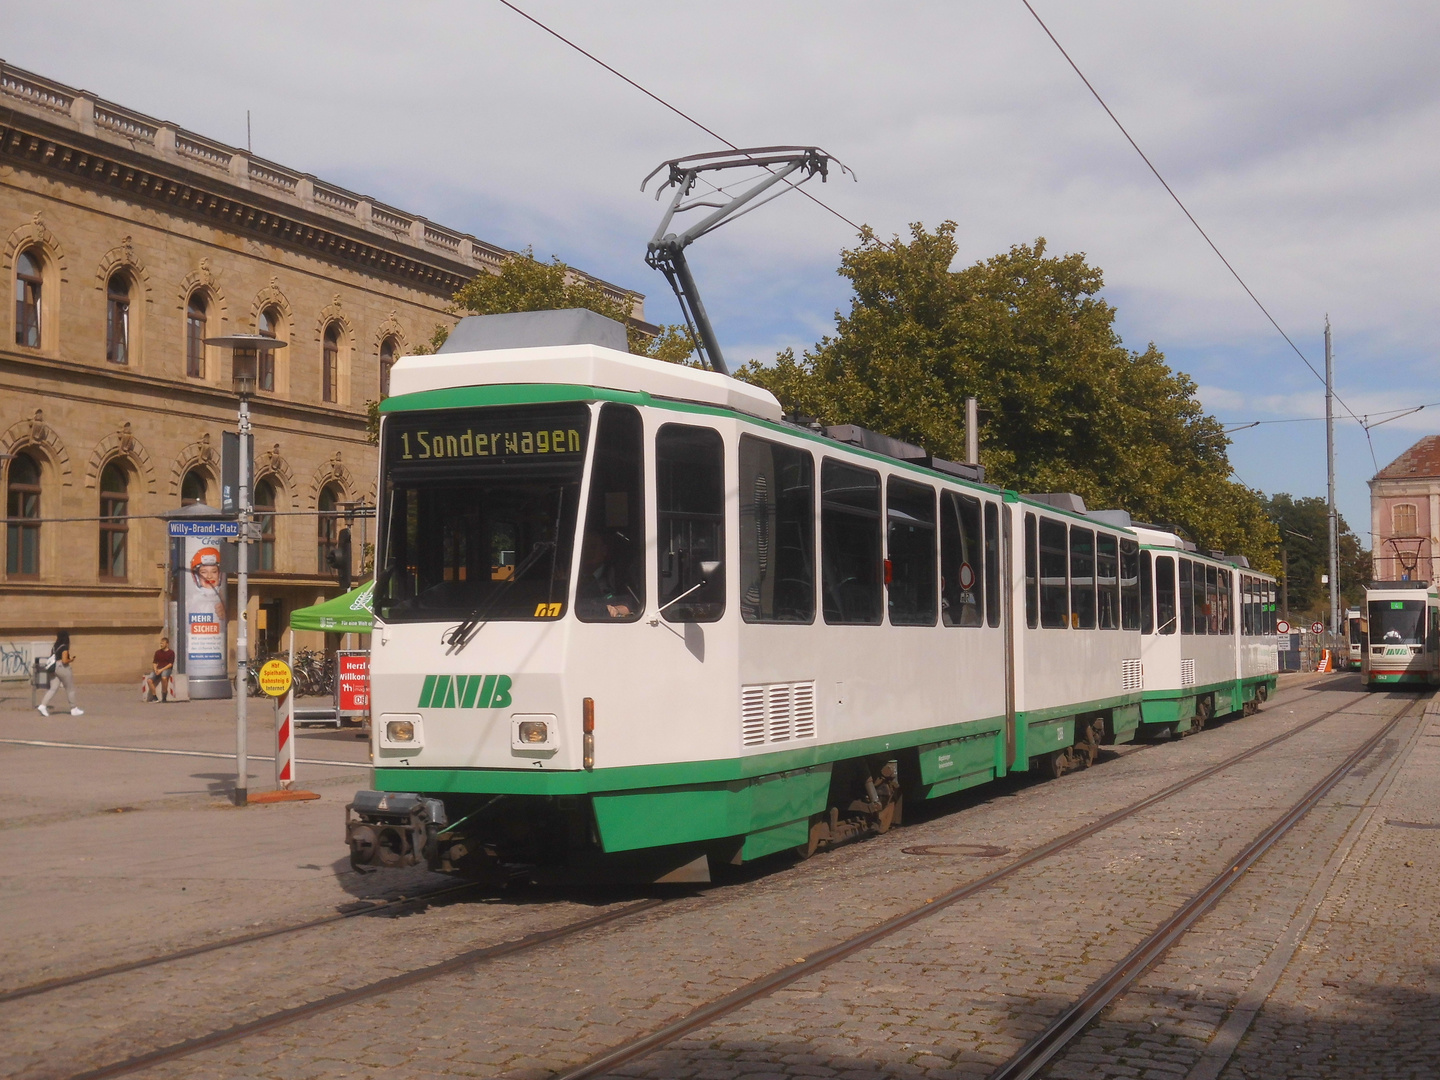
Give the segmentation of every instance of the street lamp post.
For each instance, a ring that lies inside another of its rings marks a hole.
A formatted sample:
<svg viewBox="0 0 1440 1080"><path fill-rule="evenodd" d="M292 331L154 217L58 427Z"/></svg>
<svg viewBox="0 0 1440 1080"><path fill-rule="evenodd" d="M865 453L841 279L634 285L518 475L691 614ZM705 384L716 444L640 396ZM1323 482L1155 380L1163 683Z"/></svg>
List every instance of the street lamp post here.
<svg viewBox="0 0 1440 1080"><path fill-rule="evenodd" d="M232 384L239 398L238 417L238 477L236 499L236 513L239 524L237 565L236 775L234 801L236 806L245 806L248 800L247 708L248 694L248 553L253 516L250 491L252 479L249 474L251 429L249 399L256 387L260 354L285 347L287 343L268 336L242 334L207 338L205 344L231 350L232 360Z"/></svg>

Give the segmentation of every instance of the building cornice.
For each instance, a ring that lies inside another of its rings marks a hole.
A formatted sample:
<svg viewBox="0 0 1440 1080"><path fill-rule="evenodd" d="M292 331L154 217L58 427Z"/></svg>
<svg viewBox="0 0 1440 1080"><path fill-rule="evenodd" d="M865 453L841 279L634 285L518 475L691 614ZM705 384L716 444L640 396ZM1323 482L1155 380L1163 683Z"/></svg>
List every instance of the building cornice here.
<svg viewBox="0 0 1440 1080"><path fill-rule="evenodd" d="M152 397L158 393L169 401L209 406L222 413L234 413L238 399L232 390L211 385L135 372L119 367L80 363L0 348L0 372L11 369L24 376L50 375L73 387L85 383L111 393L134 393ZM368 422L366 412L298 402L265 394L256 394L250 398L252 412L257 420L264 418L282 418L308 424L320 421L353 429L358 434L366 431Z"/></svg>
<svg viewBox="0 0 1440 1080"><path fill-rule="evenodd" d="M496 272L513 252L288 168L0 61L0 162L15 163L205 223L447 298L481 271ZM643 296L575 270L617 300L633 297L637 317L643 317Z"/></svg>

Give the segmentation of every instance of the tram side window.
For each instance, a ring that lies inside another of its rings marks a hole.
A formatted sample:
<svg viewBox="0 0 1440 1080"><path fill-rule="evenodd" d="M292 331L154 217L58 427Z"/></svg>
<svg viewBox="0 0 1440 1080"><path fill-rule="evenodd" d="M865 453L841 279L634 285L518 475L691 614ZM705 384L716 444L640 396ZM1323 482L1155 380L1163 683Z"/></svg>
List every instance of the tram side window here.
<svg viewBox="0 0 1440 1080"><path fill-rule="evenodd" d="M1039 565L1037 527L1037 520L1035 514L1027 513L1024 520L1025 540L1024 548L1026 592L1026 626L1033 629L1039 625Z"/></svg>
<svg viewBox="0 0 1440 1080"><path fill-rule="evenodd" d="M984 509L985 531L985 597L987 622L990 627L998 627L1000 623L1000 608L1001 600L1000 577L1001 561L1000 557L999 512L996 504L987 502Z"/></svg>
<svg viewBox="0 0 1440 1080"><path fill-rule="evenodd" d="M1119 542L1120 566L1121 628L1127 630L1139 630L1141 626L1141 593L1138 544L1133 540L1122 537Z"/></svg>
<svg viewBox="0 0 1440 1080"><path fill-rule="evenodd" d="M1092 530L1070 527L1070 597L1072 626L1077 629L1094 629L1096 625L1095 557L1095 535Z"/></svg>
<svg viewBox="0 0 1440 1080"><path fill-rule="evenodd" d="M725 606L724 527L725 521L724 446L720 433L712 428L677 424L661 425L656 437L657 545L659 600L665 618L672 622L706 622L721 619ZM709 562L719 563L707 573L702 564Z"/></svg>
<svg viewBox="0 0 1440 1080"><path fill-rule="evenodd" d="M1217 568L1213 566L1206 566L1205 571L1205 594L1204 605L1205 633L1213 635L1220 633L1220 609ZM1197 632L1201 613L1197 612Z"/></svg>
<svg viewBox="0 0 1440 1080"><path fill-rule="evenodd" d="M1221 621L1220 632L1226 635L1234 634L1234 629L1232 613L1234 590L1234 580L1232 572L1227 570L1219 570L1219 591Z"/></svg>
<svg viewBox="0 0 1440 1080"><path fill-rule="evenodd" d="M609 402L600 411L575 602L577 619L588 622L631 621L638 619L645 604L643 482L643 424L636 408Z"/></svg>
<svg viewBox="0 0 1440 1080"><path fill-rule="evenodd" d="M1241 601L1241 631L1243 637L1253 634L1254 623L1252 605L1253 579L1243 573L1240 577Z"/></svg>
<svg viewBox="0 0 1440 1080"><path fill-rule="evenodd" d="M1155 630L1154 597L1155 592L1154 571L1151 552L1141 551L1139 555L1139 593L1140 623L1139 628L1143 634L1152 634Z"/></svg>
<svg viewBox="0 0 1440 1080"><path fill-rule="evenodd" d="M941 497L941 610L945 626L977 627L982 625L981 504L977 498L947 490ZM1027 598L1033 583L1033 520L1032 516L1027 523Z"/></svg>
<svg viewBox="0 0 1440 1080"><path fill-rule="evenodd" d="M891 575L888 591L889 620L892 625L934 625L936 620L936 581L935 490L929 487L892 477L887 481L887 546Z"/></svg>
<svg viewBox="0 0 1440 1080"><path fill-rule="evenodd" d="M1177 615L1178 611L1176 585L1176 559L1170 556L1156 556L1155 561L1155 591L1157 632L1164 635L1176 634L1177 629Z"/></svg>
<svg viewBox="0 0 1440 1080"><path fill-rule="evenodd" d="M1119 629L1120 610L1118 552L1118 537L1097 531L1096 539L1097 617L1098 626L1102 629Z"/></svg>
<svg viewBox="0 0 1440 1080"><path fill-rule="evenodd" d="M1067 530L1064 523L1046 518L1040 520L1039 531L1040 610L1042 626L1048 628L1068 628L1070 624L1068 588L1068 557Z"/></svg>
<svg viewBox="0 0 1440 1080"><path fill-rule="evenodd" d="M739 452L741 613L744 621L754 623L813 623L815 609L813 456L807 451L747 435L740 438Z"/></svg>
<svg viewBox="0 0 1440 1080"><path fill-rule="evenodd" d="M832 624L878 625L882 620L884 604L883 585L880 476L877 472L826 459L821 467L822 511L821 539L823 606L825 622Z"/></svg>
<svg viewBox="0 0 1440 1080"><path fill-rule="evenodd" d="M1190 635L1195 633L1194 608L1193 564L1188 559L1179 559L1179 610L1181 634ZM1203 595L1203 573L1202 576L1202 586L1201 591Z"/></svg>

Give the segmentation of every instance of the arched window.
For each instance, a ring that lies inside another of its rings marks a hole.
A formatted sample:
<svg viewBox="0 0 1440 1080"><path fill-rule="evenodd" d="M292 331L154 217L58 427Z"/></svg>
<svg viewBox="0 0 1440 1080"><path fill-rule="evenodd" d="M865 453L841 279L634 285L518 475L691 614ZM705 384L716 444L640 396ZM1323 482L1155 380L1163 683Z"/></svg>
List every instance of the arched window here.
<svg viewBox="0 0 1440 1080"><path fill-rule="evenodd" d="M339 526L337 513L342 494L338 486L332 483L325 486L320 493L318 503L319 515L317 525L317 560L318 572L323 575L329 575L332 570L328 561L328 554L335 549Z"/></svg>
<svg viewBox="0 0 1440 1080"><path fill-rule="evenodd" d="M100 529L99 574L103 580L126 580L128 569L128 473L121 463L112 460L102 471L100 479Z"/></svg>
<svg viewBox="0 0 1440 1080"><path fill-rule="evenodd" d="M1392 509L1392 535L1399 537L1413 537L1418 535L1417 516L1417 507L1413 504L1403 503L1394 505Z"/></svg>
<svg viewBox="0 0 1440 1080"><path fill-rule="evenodd" d="M276 388L276 351L260 351L258 358L258 388L263 391L274 392ZM282 314L278 308L272 305L267 307L260 313L257 328L259 335L274 339L278 338L281 326Z"/></svg>
<svg viewBox="0 0 1440 1080"><path fill-rule="evenodd" d="M181 504L185 506L207 502L208 488L208 480L205 474L199 469L192 469L183 476L181 488Z"/></svg>
<svg viewBox="0 0 1440 1080"><path fill-rule="evenodd" d="M396 360L397 343L394 337L388 337L381 343L380 352L380 380L379 395L382 400L390 395L391 371Z"/></svg>
<svg viewBox="0 0 1440 1080"><path fill-rule="evenodd" d="M111 274L107 286L107 333L106 360L114 364L127 365L129 360L130 330L130 278L124 270Z"/></svg>
<svg viewBox="0 0 1440 1080"><path fill-rule="evenodd" d="M38 461L32 455L22 452L14 457L9 466L6 504L8 521L7 529L6 568L9 577L38 577L40 570L40 522L41 470Z"/></svg>
<svg viewBox="0 0 1440 1080"><path fill-rule="evenodd" d="M338 402L339 372L340 328L337 323L331 323L326 328L324 335L322 371L322 400L326 402Z"/></svg>
<svg viewBox="0 0 1440 1080"><path fill-rule="evenodd" d="M43 282L43 261L38 249L32 248L20 253L16 262L15 301L15 344L39 349L41 343L42 290Z"/></svg>
<svg viewBox="0 0 1440 1080"><path fill-rule="evenodd" d="M186 331L186 376L205 379L205 349L204 340L207 335L207 299L203 292L197 290L190 296L187 306Z"/></svg>
<svg viewBox="0 0 1440 1080"><path fill-rule="evenodd" d="M252 500L254 512L260 535L257 568L262 571L275 571L275 525L276 491L274 483L268 479L262 479L256 483Z"/></svg>

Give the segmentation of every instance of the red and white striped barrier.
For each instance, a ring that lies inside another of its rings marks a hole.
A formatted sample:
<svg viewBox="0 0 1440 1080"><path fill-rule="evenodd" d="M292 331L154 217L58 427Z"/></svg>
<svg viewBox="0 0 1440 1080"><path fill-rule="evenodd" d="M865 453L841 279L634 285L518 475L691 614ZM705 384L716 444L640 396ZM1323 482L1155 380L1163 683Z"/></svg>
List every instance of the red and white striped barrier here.
<svg viewBox="0 0 1440 1080"><path fill-rule="evenodd" d="M293 680L294 658L294 632L292 628L289 637L289 664L292 675L291 685L285 696L283 708L277 708L277 747L275 759L277 789L289 790L295 779L294 730L294 705L295 693Z"/></svg>

